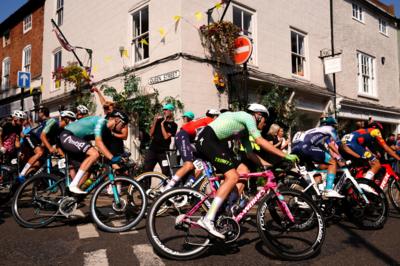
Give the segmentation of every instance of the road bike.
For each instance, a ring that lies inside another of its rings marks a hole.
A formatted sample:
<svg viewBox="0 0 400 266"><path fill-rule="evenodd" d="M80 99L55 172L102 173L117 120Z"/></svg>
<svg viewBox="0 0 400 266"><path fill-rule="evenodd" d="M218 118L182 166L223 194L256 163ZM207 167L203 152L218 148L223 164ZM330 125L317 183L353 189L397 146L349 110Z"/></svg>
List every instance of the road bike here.
<svg viewBox="0 0 400 266"><path fill-rule="evenodd" d="M12 213L16 221L22 226L30 228L37 228L46 226L58 218L64 217L68 219L73 215L78 206L82 204L89 193L94 192L90 202L90 213L93 220L101 230L112 232L119 232L128 230L138 224L144 215L147 204L145 193L139 184L134 180L128 177L116 176L111 164L109 163L98 163L90 170L93 183L89 185L85 190L88 194L82 195L71 194L67 188L70 183L69 169L69 162L65 159L61 159L57 161L59 169L64 169L65 173L65 177L61 178L57 175L44 173L39 174L28 180L18 189L12 204Z"/></svg>
<svg viewBox="0 0 400 266"><path fill-rule="evenodd" d="M177 260L186 260L198 257L205 253L213 245L223 245L234 242L238 239L241 233L241 224L252 208L258 203L257 216L257 229L262 240L273 253L281 258L288 260L299 260L311 257L319 252L325 239L325 223L321 212L311 199L299 191L288 189L279 190L274 171L278 168L274 168L263 172L245 174L240 176L240 181L246 181L250 178L265 178L266 183L253 199L248 202L244 208L238 209L235 205L230 208L221 207L215 223L217 230L225 235L225 240L217 240L211 236L196 223L206 213L223 177L213 175L209 178L211 193L205 194L190 188L177 188L167 191L157 198L150 209L146 223L147 235L156 252L165 257ZM209 163L204 162L202 166L205 171L213 172L209 167ZM314 224L312 226L305 226L305 222Z"/></svg>

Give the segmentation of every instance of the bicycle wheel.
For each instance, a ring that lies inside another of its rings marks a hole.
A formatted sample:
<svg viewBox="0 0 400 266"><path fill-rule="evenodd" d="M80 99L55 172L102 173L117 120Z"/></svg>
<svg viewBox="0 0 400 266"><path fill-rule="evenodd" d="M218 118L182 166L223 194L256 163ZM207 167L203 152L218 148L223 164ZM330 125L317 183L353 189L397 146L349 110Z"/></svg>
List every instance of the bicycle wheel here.
<svg viewBox="0 0 400 266"><path fill-rule="evenodd" d="M364 194L370 203L366 205L362 196L351 186L346 189L343 195L347 195L344 200L345 211L346 215L349 219L351 221L359 227L365 229L378 229L383 228L388 216L388 202L385 194L379 186L374 182L370 180L364 179L356 179L362 189Z"/></svg>
<svg viewBox="0 0 400 266"><path fill-rule="evenodd" d="M146 223L147 235L151 244L157 253L167 258L177 260L187 260L192 259L201 255L207 250L210 240L206 231L199 227L196 223L206 212L204 209L208 209L211 203L206 199L202 205L208 206L205 208L196 205L207 196L195 190L187 188L175 188L164 193L154 202L149 212ZM159 216L160 209L165 210L163 214ZM183 203L182 198L187 198ZM194 213L188 214L189 211Z"/></svg>
<svg viewBox="0 0 400 266"><path fill-rule="evenodd" d="M31 228L36 228L43 227L54 221L58 213L59 207L59 201L65 196L65 186L63 180L59 180L56 176L45 174L41 174L33 177L22 184L17 191L12 204L12 213L17 223L24 227Z"/></svg>
<svg viewBox="0 0 400 266"><path fill-rule="evenodd" d="M279 191L283 195L278 197L275 193L270 193L263 198L257 210L257 229L263 241L272 252L279 257L286 260L302 260L316 255L320 250L324 242L326 231L324 220L320 210L316 206L311 199L299 191L290 189L283 189ZM284 200L294 218L294 223L289 219L281 205L280 199ZM310 221L314 226L304 226L305 224L309 225Z"/></svg>
<svg viewBox="0 0 400 266"><path fill-rule="evenodd" d="M143 189L145 192L149 206L150 206L155 199L162 193L160 190L161 187L164 186L169 178L161 173L155 172L146 172L136 177L135 179Z"/></svg>
<svg viewBox="0 0 400 266"><path fill-rule="evenodd" d="M8 202L13 195L18 185L16 182L16 177L18 174L16 170L11 170L13 169L7 166L1 165L0 166L0 204L2 204Z"/></svg>
<svg viewBox="0 0 400 266"><path fill-rule="evenodd" d="M115 180L115 186L118 192L119 203L116 203L114 193L107 193L107 187L111 185L111 181L104 182L95 191L90 204L92 218L99 228L108 232L122 232L131 229L139 223L143 217L147 206L147 202L145 193L138 183L136 181L126 177L117 177Z"/></svg>
<svg viewBox="0 0 400 266"><path fill-rule="evenodd" d="M400 181L395 179L396 178L391 178L388 185L388 190L389 198L394 208L399 212L400 212Z"/></svg>

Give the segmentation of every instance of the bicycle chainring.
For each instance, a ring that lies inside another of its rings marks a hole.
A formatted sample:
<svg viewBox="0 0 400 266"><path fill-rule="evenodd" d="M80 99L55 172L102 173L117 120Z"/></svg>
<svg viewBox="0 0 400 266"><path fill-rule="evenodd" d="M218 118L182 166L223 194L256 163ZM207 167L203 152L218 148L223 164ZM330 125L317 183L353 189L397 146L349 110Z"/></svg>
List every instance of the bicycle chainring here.
<svg viewBox="0 0 400 266"><path fill-rule="evenodd" d="M216 224L216 229L221 233L225 235L225 243L230 243L236 241L239 237L241 232L240 225L233 218L225 216L220 216L217 221Z"/></svg>
<svg viewBox="0 0 400 266"><path fill-rule="evenodd" d="M72 197L66 197L62 199L59 204L59 212L67 218L69 218L74 212L77 208L77 202L76 198Z"/></svg>

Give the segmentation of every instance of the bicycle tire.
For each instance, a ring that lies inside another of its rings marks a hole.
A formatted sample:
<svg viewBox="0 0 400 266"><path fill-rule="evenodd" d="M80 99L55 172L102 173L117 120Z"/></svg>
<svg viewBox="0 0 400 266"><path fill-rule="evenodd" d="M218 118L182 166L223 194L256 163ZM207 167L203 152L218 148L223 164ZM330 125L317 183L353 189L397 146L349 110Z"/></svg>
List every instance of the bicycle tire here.
<svg viewBox="0 0 400 266"><path fill-rule="evenodd" d="M371 207L361 209L358 211L354 208L358 206L357 200L354 200L352 196L347 193L343 194L347 196L344 198L345 204L345 213L348 218L352 222L360 228L370 230L382 229L387 220L388 216L388 212L389 206L387 198L385 194L379 186L374 182L365 178L361 178L356 180L362 188L365 195L371 203L370 202ZM377 209L371 204L378 202L376 205L381 209L378 217L376 221L369 222L371 220L366 218L365 212L375 211ZM365 186L370 187L376 194L372 193L367 190ZM349 191L350 189L357 190L354 188L350 187L346 190Z"/></svg>
<svg viewBox="0 0 400 266"><path fill-rule="evenodd" d="M393 207L399 212L400 212L400 181L392 177L388 185L388 190L389 198ZM399 198L398 202L397 200L396 202L395 198ZM398 195L395 195L396 194Z"/></svg>
<svg viewBox="0 0 400 266"><path fill-rule="evenodd" d="M146 172L134 178L141 186L145 192L148 201L148 205L151 205L152 201L160 195L161 193L159 190L160 187L166 184L166 181L170 179L170 178L161 173L157 172ZM152 179L153 177L158 180L159 180L155 187L154 188L148 187L147 188L147 184L148 181L151 187Z"/></svg>
<svg viewBox="0 0 400 266"><path fill-rule="evenodd" d="M281 259L293 261L302 260L312 257L319 253L325 240L326 232L325 222L321 211L310 198L300 191L286 188L282 188L280 192L282 196L288 196L290 195L304 202L308 205L311 212L311 217L314 216L316 220L315 225L317 227L315 239L307 249L295 252L288 249L293 246L282 242L290 238L284 236L284 232L280 232L286 230L286 233L291 231L304 232L311 229L302 229L294 227L290 227L293 229L283 229L281 225L276 225L272 226L271 223L279 221L283 222L282 219L273 207L278 205L277 196L273 193L267 194L261 201L257 211L257 229L263 241L266 245L268 249ZM266 211L268 211L274 221L267 223L266 221ZM300 240L300 236L292 239L296 240ZM273 233L272 230L278 230L277 233ZM300 219L294 215L294 219ZM304 239L301 243L307 243Z"/></svg>
<svg viewBox="0 0 400 266"><path fill-rule="evenodd" d="M60 193L62 194L57 196L57 199L64 197L66 192L64 182L59 180L57 176L46 174L39 174L34 176L23 183L18 189L13 200L12 205L12 214L17 223L22 226L28 228L39 228L44 227L51 223L56 219L59 212L58 209L58 200L49 206L45 204L47 203L32 202L33 205L41 207L40 204L42 204L43 208L48 207L48 209L55 209L53 215L49 215L48 218L39 222L32 222L25 219L22 215L22 202L18 201L22 197L25 190L28 186L32 185L32 192L36 191L36 187L41 185L44 187L44 191L50 193ZM56 191L52 187L49 191L49 187L45 188L50 180L56 184L58 188ZM48 201L48 199L45 200Z"/></svg>
<svg viewBox="0 0 400 266"><path fill-rule="evenodd" d="M149 240L157 254L169 259L178 260L190 260L200 256L205 253L208 249L210 240L207 232L203 231L207 237L205 238L204 243L198 244L193 246L198 246L194 251L183 253L185 252L179 252L166 245L163 240L160 236L158 230L154 227L156 227L156 219L161 219L158 213L160 207L167 202L173 202L175 197L185 195L188 197L194 196L196 200L201 201L199 200L204 199L205 195L195 190L188 188L176 188L167 191L164 193L154 202L149 211L146 222L146 228L147 236ZM175 221L172 215L165 217L174 221ZM209 200L206 200L204 204L210 206ZM167 240L173 239L174 240L178 237L171 237ZM191 205L191 208L186 208L190 210L196 205ZM175 224L174 230L178 231ZM198 209L204 211L203 207ZM165 224L162 228L166 228Z"/></svg>
<svg viewBox="0 0 400 266"><path fill-rule="evenodd" d="M2 178L1 184L2 188L0 190L0 205L7 203L8 203L15 193L19 185L16 180L17 172L16 170L10 169L8 167L0 166L0 174Z"/></svg>
<svg viewBox="0 0 400 266"><path fill-rule="evenodd" d="M147 199L144 191L137 181L134 180L127 177L122 177L120 176L115 178L115 182L125 182L129 183L126 196L131 201L127 203L125 201L125 206L126 210L130 210L129 214L133 214L133 208L139 207L134 204L132 205L133 200L131 197L135 191L139 192L139 196L140 196L142 200L139 213L132 221L125 225L118 224L111 226L104 223L99 217L101 214L97 212L96 203L97 200L101 194L112 181L109 180L100 185L95 191L92 197L90 205L90 210L91 216L93 220L100 229L105 231L114 233L126 231L131 229L139 223L142 219L144 215L147 208ZM117 212L116 210L113 211Z"/></svg>

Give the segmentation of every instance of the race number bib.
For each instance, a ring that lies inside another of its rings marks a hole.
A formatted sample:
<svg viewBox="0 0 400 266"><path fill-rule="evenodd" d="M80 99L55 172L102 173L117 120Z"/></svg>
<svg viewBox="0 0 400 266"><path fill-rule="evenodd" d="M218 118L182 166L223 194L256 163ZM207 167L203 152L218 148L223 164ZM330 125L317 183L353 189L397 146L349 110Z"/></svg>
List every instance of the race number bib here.
<svg viewBox="0 0 400 266"><path fill-rule="evenodd" d="M193 162L193 166L194 164L195 169L199 170L203 170L204 168L203 164L201 160L196 160Z"/></svg>
<svg viewBox="0 0 400 266"><path fill-rule="evenodd" d="M296 133L293 138L293 143L304 141L305 136L305 132L304 131L300 131Z"/></svg>
<svg viewBox="0 0 400 266"><path fill-rule="evenodd" d="M58 162L58 168L60 169L64 169L66 166L65 162L65 158L61 158L63 159L59 159Z"/></svg>
<svg viewBox="0 0 400 266"><path fill-rule="evenodd" d="M343 136L341 142L342 140L342 144L343 143L351 142L354 136L353 134L347 134Z"/></svg>

